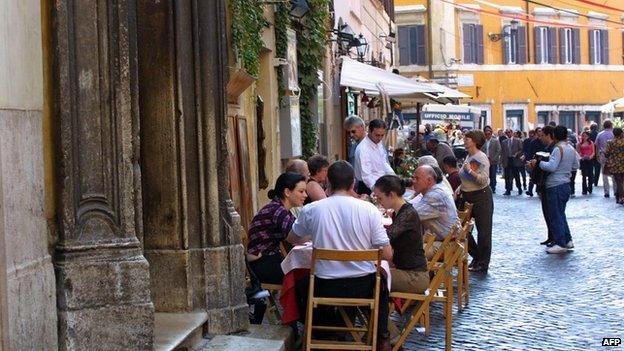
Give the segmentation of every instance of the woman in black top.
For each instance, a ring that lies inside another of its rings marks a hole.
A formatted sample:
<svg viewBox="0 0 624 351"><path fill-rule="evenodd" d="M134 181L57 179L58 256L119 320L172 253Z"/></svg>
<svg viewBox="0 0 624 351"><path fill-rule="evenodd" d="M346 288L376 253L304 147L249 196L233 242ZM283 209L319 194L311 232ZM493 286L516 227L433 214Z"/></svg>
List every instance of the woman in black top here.
<svg viewBox="0 0 624 351"><path fill-rule="evenodd" d="M303 204L306 205L314 201L318 201L327 197L325 191L325 184L327 180L327 175L329 164L327 158L321 155L314 155L308 159L307 163L310 174L307 183L306 189L308 196Z"/></svg>
<svg viewBox="0 0 624 351"><path fill-rule="evenodd" d="M427 270L427 263L424 252L422 235L423 231L419 217L416 211L403 197L406 183L411 185L412 179L404 181L394 175L386 175L379 178L374 185L374 194L383 207L394 212L392 224L386 228L394 252L391 273L391 291L422 293L429 287L429 274Z"/></svg>

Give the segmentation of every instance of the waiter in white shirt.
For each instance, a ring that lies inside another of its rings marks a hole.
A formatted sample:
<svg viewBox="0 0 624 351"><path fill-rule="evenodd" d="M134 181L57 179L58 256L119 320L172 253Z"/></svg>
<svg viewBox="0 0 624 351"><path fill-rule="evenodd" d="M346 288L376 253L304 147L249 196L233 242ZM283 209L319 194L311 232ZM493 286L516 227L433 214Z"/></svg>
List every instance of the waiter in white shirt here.
<svg viewBox="0 0 624 351"><path fill-rule="evenodd" d="M388 162L388 156L382 141L385 135L387 127L386 123L380 119L373 119L369 124L367 136L358 145L355 152L354 169L356 181L356 192L359 194L370 194L373 187L378 178L387 174L396 174Z"/></svg>

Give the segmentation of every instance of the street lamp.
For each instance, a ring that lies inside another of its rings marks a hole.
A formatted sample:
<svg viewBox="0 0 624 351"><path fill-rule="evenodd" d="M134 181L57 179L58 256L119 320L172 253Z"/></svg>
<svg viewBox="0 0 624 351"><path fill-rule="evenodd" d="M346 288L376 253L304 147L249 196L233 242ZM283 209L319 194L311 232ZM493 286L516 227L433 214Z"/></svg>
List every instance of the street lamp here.
<svg viewBox="0 0 624 351"><path fill-rule="evenodd" d="M504 29L502 33L488 33L488 36L491 41L495 42L499 41L505 37L507 37L511 36L511 31L516 31L518 27L518 23L520 23L516 20L512 20L510 21L509 32Z"/></svg>
<svg viewBox="0 0 624 351"><path fill-rule="evenodd" d="M363 34L360 34L358 38L354 40L354 44L356 44L356 48L359 62L363 62L364 61L364 57L368 51L369 46L367 41L366 38L364 38Z"/></svg>

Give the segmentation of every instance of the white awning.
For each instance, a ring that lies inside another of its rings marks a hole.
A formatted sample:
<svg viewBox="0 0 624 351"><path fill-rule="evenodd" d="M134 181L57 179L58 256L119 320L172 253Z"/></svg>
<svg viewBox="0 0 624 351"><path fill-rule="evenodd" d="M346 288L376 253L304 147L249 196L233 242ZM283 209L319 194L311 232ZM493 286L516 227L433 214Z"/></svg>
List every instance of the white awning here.
<svg viewBox="0 0 624 351"><path fill-rule="evenodd" d="M624 97L619 99L618 99L601 106L600 108L601 112L606 113L612 113L616 111L616 110L620 111L620 110L624 109Z"/></svg>
<svg viewBox="0 0 624 351"><path fill-rule="evenodd" d="M340 86L350 87L363 90L368 94L373 95L379 95L380 90L392 97L415 97L430 94L434 97L439 94L443 94L444 90L429 83L422 83L385 70L362 63L347 57L342 57L342 64L340 82Z"/></svg>

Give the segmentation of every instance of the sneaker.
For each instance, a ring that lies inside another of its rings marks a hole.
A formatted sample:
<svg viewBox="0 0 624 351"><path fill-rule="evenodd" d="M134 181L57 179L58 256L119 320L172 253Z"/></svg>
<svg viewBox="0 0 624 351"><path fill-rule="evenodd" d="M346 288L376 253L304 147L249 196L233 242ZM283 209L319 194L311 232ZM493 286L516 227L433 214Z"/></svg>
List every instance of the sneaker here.
<svg viewBox="0 0 624 351"><path fill-rule="evenodd" d="M549 248L550 248L556 245L554 241L552 241L548 243L545 245Z"/></svg>
<svg viewBox="0 0 624 351"><path fill-rule="evenodd" d="M550 239L549 239L544 240L546 241L540 242L540 245L547 245L552 242L551 241Z"/></svg>
<svg viewBox="0 0 624 351"><path fill-rule="evenodd" d="M567 241L566 248L568 249L572 249L574 248L574 244L572 240L571 239L568 243Z"/></svg>
<svg viewBox="0 0 624 351"><path fill-rule="evenodd" d="M562 247L558 245L554 245L554 246L547 248L546 251L549 254L558 254L565 253L569 250L566 248Z"/></svg>

